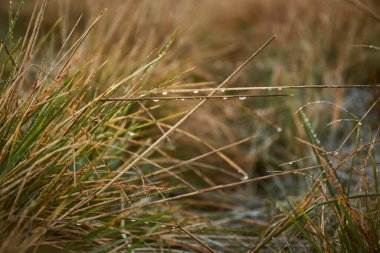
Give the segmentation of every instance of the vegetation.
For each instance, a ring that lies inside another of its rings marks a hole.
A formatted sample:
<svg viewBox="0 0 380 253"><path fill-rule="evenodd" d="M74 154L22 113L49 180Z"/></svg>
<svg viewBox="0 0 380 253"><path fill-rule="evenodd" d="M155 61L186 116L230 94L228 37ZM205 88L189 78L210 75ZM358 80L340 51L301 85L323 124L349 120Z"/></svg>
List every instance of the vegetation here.
<svg viewBox="0 0 380 253"><path fill-rule="evenodd" d="M304 252L380 252L380 194L378 168L380 156L378 144L380 102L379 87L380 4L376 1L237 0L97 1L20 1L1 2L0 89L0 252Z"/></svg>

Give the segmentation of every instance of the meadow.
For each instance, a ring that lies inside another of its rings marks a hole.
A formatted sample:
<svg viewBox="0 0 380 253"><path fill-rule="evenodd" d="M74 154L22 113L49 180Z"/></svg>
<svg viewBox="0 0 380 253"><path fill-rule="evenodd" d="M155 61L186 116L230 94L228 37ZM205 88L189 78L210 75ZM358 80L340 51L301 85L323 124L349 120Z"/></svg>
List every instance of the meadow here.
<svg viewBox="0 0 380 253"><path fill-rule="evenodd" d="M29 252L264 252L380 252L379 124L380 106L380 3L375 0L234 0L101 0L97 1L51 0L3 0L0 6L0 253Z"/></svg>

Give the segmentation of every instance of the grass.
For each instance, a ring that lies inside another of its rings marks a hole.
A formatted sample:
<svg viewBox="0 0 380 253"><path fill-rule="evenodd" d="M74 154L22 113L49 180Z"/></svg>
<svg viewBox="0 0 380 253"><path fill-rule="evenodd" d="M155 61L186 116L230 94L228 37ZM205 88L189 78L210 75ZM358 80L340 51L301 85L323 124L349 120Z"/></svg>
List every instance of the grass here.
<svg viewBox="0 0 380 253"><path fill-rule="evenodd" d="M288 2L240 0L233 4L227 0L198 2L197 6L187 1L99 1L90 4L44 0L10 2L1 4L0 19L8 16L8 25L0 28L2 39L0 47L0 252L379 252L380 248L378 123L379 101L378 85L379 5L373 1L311 2L292 0Z"/></svg>

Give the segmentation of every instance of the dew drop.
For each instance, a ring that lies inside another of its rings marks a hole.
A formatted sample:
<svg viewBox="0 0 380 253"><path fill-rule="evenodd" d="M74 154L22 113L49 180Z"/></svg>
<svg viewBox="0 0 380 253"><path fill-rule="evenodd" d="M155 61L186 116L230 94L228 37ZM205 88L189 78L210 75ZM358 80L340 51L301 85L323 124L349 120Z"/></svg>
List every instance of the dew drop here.
<svg viewBox="0 0 380 253"><path fill-rule="evenodd" d="M249 178L248 175L244 175L246 176L241 177L241 180L247 180Z"/></svg>
<svg viewBox="0 0 380 253"><path fill-rule="evenodd" d="M79 223L76 223L77 226L81 226L81 223L77 222Z"/></svg>
<svg viewBox="0 0 380 253"><path fill-rule="evenodd" d="M314 132L313 137L316 138L317 138L317 136Z"/></svg>
<svg viewBox="0 0 380 253"><path fill-rule="evenodd" d="M152 101L156 102L159 102L159 99L155 99Z"/></svg>
<svg viewBox="0 0 380 253"><path fill-rule="evenodd" d="M173 225L172 229L176 229L175 225L174 227Z"/></svg>
<svg viewBox="0 0 380 253"><path fill-rule="evenodd" d="M131 219L131 222L135 222L136 220L135 219Z"/></svg>
<svg viewBox="0 0 380 253"><path fill-rule="evenodd" d="M278 88L279 91L283 90L281 89L283 88Z"/></svg>
<svg viewBox="0 0 380 253"><path fill-rule="evenodd" d="M267 89L270 91L273 89L271 88Z"/></svg>
<svg viewBox="0 0 380 253"><path fill-rule="evenodd" d="M162 223L161 227L165 228L166 226L167 225L163 225Z"/></svg>
<svg viewBox="0 0 380 253"><path fill-rule="evenodd" d="M246 98L247 97L242 97L244 96L238 98L241 100L245 100Z"/></svg>
<svg viewBox="0 0 380 253"><path fill-rule="evenodd" d="M198 90L194 90L193 93L196 94L200 92Z"/></svg>
<svg viewBox="0 0 380 253"><path fill-rule="evenodd" d="M169 93L167 91L163 91L162 94L163 95L167 95Z"/></svg>
<svg viewBox="0 0 380 253"><path fill-rule="evenodd" d="M338 155L340 153L337 151L335 151L335 155Z"/></svg>
<svg viewBox="0 0 380 253"><path fill-rule="evenodd" d="M147 221L144 222L145 224L149 224L149 222Z"/></svg>
<svg viewBox="0 0 380 253"><path fill-rule="evenodd" d="M225 92L225 89L220 90L223 92Z"/></svg>
<svg viewBox="0 0 380 253"><path fill-rule="evenodd" d="M358 122L358 125L361 126L363 124L360 122Z"/></svg>
<svg viewBox="0 0 380 253"><path fill-rule="evenodd" d="M294 163L292 162L290 162L287 164L291 165Z"/></svg>
<svg viewBox="0 0 380 253"><path fill-rule="evenodd" d="M134 136L136 134L133 132L129 131L128 134L130 136Z"/></svg>
<svg viewBox="0 0 380 253"><path fill-rule="evenodd" d="M277 130L277 132L282 132L282 128L279 127L275 130Z"/></svg>
<svg viewBox="0 0 380 253"><path fill-rule="evenodd" d="M186 99L183 98L180 100L184 101Z"/></svg>
<svg viewBox="0 0 380 253"><path fill-rule="evenodd" d="M224 100L228 99L226 98L228 97L223 97Z"/></svg>

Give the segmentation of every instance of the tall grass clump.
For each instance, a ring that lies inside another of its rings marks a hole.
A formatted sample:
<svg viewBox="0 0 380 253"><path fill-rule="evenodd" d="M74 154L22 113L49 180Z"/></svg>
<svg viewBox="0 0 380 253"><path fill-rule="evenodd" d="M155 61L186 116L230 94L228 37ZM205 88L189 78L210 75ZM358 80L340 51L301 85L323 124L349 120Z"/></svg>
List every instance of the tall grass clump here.
<svg viewBox="0 0 380 253"><path fill-rule="evenodd" d="M102 65L91 70L91 60L80 67L75 63L80 48L102 16L102 11L78 38L74 39L71 32L53 59L48 62L36 63L41 60L39 50L47 51L46 41L40 39L41 27L47 0L36 5L30 23L23 37L18 38L14 33L14 28L20 9L14 14L10 6L10 28L1 45L2 56L0 99L0 183L1 187L0 202L0 252L6 252L77 251L110 252L148 246L163 233L177 229L177 223L171 218L169 206L151 207L145 210L132 207L158 197L162 197L181 186L174 182L165 181L166 173L175 180L183 180L151 158L140 157L139 153L151 145L155 134L152 127L175 115L160 119L150 118L145 113L155 110L157 106L144 103L138 107L135 101L108 102L104 100L119 93L125 98L132 97L150 81L151 74L170 46L172 38L160 49L130 65L130 70L108 85L93 88L94 79L99 78ZM160 172L157 179L144 175L152 171ZM167 156L158 147L151 152ZM146 92L138 96L143 97L150 94Z"/></svg>

